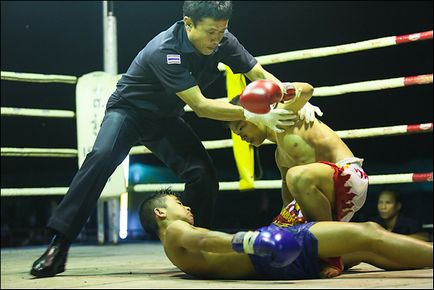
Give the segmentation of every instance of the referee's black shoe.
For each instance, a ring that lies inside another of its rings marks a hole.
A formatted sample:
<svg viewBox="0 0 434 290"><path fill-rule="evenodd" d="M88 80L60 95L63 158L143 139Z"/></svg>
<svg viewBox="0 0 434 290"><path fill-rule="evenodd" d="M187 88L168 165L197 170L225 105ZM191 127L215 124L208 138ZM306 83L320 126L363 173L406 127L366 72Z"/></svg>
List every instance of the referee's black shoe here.
<svg viewBox="0 0 434 290"><path fill-rule="evenodd" d="M39 278L46 277L51 277L57 274L65 271L65 266L70 245L70 243L65 236L57 232L53 237L47 249L41 257L34 262L31 270L30 274Z"/></svg>

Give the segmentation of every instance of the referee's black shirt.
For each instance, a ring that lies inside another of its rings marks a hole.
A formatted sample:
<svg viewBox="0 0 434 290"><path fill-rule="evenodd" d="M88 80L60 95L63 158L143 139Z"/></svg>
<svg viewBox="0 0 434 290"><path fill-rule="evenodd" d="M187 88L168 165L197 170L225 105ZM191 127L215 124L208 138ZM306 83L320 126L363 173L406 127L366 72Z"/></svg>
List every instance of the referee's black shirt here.
<svg viewBox="0 0 434 290"><path fill-rule="evenodd" d="M208 56L198 53L189 41L185 29L183 21L178 21L167 30L162 32L155 37L140 51L119 81L113 97L127 102L140 109L146 110L150 117L172 117L182 114L185 103L175 94L198 85L202 91L218 78L219 74L217 67L218 63L222 62L230 67L234 73L245 73L251 70L258 61L248 52L230 32L226 30L223 38L213 54Z"/></svg>

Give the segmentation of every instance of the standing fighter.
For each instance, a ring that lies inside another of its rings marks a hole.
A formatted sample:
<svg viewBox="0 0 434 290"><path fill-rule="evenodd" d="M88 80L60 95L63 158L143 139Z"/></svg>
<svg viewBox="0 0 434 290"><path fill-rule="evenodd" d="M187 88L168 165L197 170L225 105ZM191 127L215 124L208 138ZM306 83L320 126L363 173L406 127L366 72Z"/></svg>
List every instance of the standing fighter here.
<svg viewBox="0 0 434 290"><path fill-rule="evenodd" d="M290 126L294 117L292 113L282 109L276 109L264 115L254 114L224 101L206 98L201 92L219 77L217 66L219 62L226 64L236 73L244 73L249 80L267 79L275 81L283 94L284 88L279 80L264 69L227 29L232 10L232 1L185 1L183 5L183 20L177 22L151 40L138 54L117 84L117 88L108 101L104 118L93 148L72 181L67 193L48 222L48 228L54 231L54 235L45 253L33 263L31 274L38 277L48 277L64 271L70 244L77 236L93 210L108 179L116 168L126 157L132 147L139 143L144 145L165 164L185 181L184 202L190 206L197 216L198 225L212 227L213 207L218 191L218 180L211 159L198 137L182 117L184 105L188 104L199 117L225 121L246 120L263 125L272 130L280 131L281 125Z"/></svg>

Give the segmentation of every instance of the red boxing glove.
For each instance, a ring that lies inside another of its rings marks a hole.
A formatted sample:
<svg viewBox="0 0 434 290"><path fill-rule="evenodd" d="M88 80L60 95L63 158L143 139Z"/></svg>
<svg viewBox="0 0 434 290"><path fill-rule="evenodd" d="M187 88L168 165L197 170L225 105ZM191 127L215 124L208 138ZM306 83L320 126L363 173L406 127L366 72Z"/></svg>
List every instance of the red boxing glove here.
<svg viewBox="0 0 434 290"><path fill-rule="evenodd" d="M252 82L246 86L240 96L240 103L242 107L249 111L253 113L260 114L264 114L268 113L271 109L271 105L279 102L282 98L282 93L281 89L278 84L274 82L269 80L262 79Z"/></svg>

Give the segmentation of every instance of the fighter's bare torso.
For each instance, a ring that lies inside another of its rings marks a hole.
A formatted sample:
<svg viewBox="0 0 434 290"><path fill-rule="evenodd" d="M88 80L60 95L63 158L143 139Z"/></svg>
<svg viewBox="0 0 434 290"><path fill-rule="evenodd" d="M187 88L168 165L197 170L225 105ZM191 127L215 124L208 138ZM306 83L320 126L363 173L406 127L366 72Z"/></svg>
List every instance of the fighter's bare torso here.
<svg viewBox="0 0 434 290"><path fill-rule="evenodd" d="M312 163L318 161L326 161L335 163L341 160L349 157L353 157L353 153L334 131L325 124L317 120L309 126L300 120L295 126L286 129L284 133L276 134L275 141L277 145L275 156L278 167L290 168L294 166Z"/></svg>
<svg viewBox="0 0 434 290"><path fill-rule="evenodd" d="M255 275L255 271L248 255L234 252L232 253L214 253L202 251L197 249L189 250L182 246L181 235L187 231L191 233L195 231L209 231L209 230L192 226L182 221L176 221L169 226L166 231L166 237L163 243L165 252L171 262L185 273L198 277L219 279L217 278L247 278Z"/></svg>

